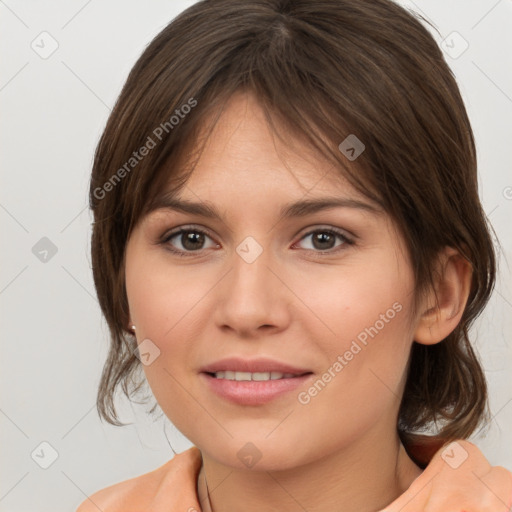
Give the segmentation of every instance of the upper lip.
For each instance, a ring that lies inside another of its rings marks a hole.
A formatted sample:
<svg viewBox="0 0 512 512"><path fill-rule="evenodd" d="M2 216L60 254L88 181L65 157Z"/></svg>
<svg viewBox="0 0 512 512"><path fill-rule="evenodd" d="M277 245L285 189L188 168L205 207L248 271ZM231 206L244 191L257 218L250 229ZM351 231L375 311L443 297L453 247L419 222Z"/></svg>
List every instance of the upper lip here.
<svg viewBox="0 0 512 512"><path fill-rule="evenodd" d="M312 372L308 369L296 367L279 361L266 358L248 359L244 359L237 357L231 357L216 361L201 368L200 371L207 373L214 373L220 371L248 372L252 373L259 372L278 372L300 375Z"/></svg>

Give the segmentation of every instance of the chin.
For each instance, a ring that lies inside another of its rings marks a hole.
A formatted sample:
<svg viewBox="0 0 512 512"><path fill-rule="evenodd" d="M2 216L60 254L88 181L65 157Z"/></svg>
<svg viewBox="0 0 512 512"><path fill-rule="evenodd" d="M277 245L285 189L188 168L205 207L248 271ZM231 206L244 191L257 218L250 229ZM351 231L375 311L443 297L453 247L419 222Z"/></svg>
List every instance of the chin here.
<svg viewBox="0 0 512 512"><path fill-rule="evenodd" d="M277 438L274 440L262 439L261 433L257 436L242 436L227 440L222 444L211 440L201 443L192 441L200 450L219 463L237 470L260 471L278 471L287 470L312 462L315 458L312 453L319 454L311 446L311 458L302 449L303 438L299 443L290 441L290 437L285 444L282 439Z"/></svg>

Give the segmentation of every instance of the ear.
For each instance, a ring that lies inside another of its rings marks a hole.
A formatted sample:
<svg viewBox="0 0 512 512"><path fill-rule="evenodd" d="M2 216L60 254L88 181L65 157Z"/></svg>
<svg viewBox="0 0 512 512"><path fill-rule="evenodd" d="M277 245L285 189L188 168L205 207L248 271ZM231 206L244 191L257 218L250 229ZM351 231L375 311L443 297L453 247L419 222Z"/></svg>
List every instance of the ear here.
<svg viewBox="0 0 512 512"><path fill-rule="evenodd" d="M471 287L472 269L471 264L455 249L446 246L439 254L437 270L434 275L434 290L429 290L422 302L420 313L417 323L414 338L416 342L427 345L438 343L447 337L456 327L460 321L468 299Z"/></svg>

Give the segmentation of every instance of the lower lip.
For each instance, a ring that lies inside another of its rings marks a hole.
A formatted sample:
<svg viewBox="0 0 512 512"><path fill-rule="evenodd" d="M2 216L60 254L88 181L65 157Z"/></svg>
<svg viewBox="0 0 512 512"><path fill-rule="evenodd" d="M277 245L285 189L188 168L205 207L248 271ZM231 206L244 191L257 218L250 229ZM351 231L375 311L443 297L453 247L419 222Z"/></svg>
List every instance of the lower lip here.
<svg viewBox="0 0 512 512"><path fill-rule="evenodd" d="M205 379L207 384L215 393L224 398L240 405L263 405L278 397L296 389L314 375L310 373L297 377L279 379L264 381L240 381L216 378L207 373L201 373L201 378Z"/></svg>

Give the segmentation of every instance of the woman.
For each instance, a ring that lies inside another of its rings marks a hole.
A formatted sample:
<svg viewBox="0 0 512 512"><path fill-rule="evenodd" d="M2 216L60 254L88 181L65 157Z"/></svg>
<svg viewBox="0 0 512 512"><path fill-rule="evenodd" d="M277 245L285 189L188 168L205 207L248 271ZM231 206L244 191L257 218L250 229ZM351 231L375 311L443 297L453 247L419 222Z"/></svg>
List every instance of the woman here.
<svg viewBox="0 0 512 512"><path fill-rule="evenodd" d="M94 217L92 255L95 284L112 340L98 395L98 410L107 421L118 424L113 398L119 384L128 397L142 388L141 368L163 413L195 446L153 472L95 493L78 510L283 510L454 510L508 510L512 496L511 474L503 468L492 469L465 439L486 419L486 383L469 341L468 328L489 299L495 280L495 255L477 189L475 147L471 127L456 83L432 36L411 14L388 0L252 0L205 0L184 11L155 38L133 68L98 145L92 173L90 199Z"/></svg>

